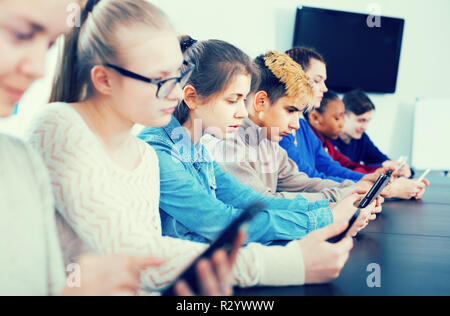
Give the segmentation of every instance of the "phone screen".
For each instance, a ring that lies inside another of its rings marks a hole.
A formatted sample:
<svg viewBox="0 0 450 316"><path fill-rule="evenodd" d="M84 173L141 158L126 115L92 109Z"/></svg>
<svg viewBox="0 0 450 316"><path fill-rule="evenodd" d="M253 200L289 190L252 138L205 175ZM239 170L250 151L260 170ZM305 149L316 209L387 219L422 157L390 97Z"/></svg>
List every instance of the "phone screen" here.
<svg viewBox="0 0 450 316"><path fill-rule="evenodd" d="M378 197L389 182L391 176L394 171L390 170L386 174L380 175L380 176L372 187L360 203L357 210L349 222L347 229L342 233L328 240L327 242L336 243L342 240L347 234L350 230L353 225L356 221L360 214L361 209L365 208L369 205Z"/></svg>
<svg viewBox="0 0 450 316"><path fill-rule="evenodd" d="M222 249L228 251L232 246L236 240L238 232L242 229L246 228L253 218L258 214L266 209L266 206L261 202L257 202L247 207L237 219L228 227L224 231L216 241L201 255L181 274L171 286L163 292L162 296L175 296L175 291L174 287L177 282L181 280L185 281L192 290L196 293L198 293L200 286L197 280L196 266L201 259L210 259L217 250Z"/></svg>

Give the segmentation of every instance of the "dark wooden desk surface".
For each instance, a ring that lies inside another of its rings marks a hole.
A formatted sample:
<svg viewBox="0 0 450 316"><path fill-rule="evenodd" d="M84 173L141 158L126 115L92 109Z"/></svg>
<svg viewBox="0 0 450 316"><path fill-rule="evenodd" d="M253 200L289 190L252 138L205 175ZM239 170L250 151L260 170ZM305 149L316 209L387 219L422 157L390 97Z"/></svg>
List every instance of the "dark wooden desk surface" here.
<svg viewBox="0 0 450 316"><path fill-rule="evenodd" d="M390 201L385 203L383 214L355 239L355 246L348 261L339 278L328 284L298 287L263 287L248 289L238 289L235 295L266 296L353 295L450 295L450 178L437 177L429 179L433 182L421 201ZM381 269L381 288L368 288L366 280L372 271L367 271L368 264L377 263Z"/></svg>

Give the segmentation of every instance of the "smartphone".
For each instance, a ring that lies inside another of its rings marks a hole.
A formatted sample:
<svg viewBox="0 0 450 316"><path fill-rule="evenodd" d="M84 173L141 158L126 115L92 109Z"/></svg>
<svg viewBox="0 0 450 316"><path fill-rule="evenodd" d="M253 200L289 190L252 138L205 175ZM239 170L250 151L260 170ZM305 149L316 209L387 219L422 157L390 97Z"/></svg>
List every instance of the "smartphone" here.
<svg viewBox="0 0 450 316"><path fill-rule="evenodd" d="M370 190L366 195L361 202L359 206L359 208L364 208L371 204L373 200L377 198L389 182L393 172L394 171L390 170L385 174L382 174L377 180Z"/></svg>
<svg viewBox="0 0 450 316"><path fill-rule="evenodd" d="M328 240L328 242L332 243L336 243L342 240L347 234L353 225L356 221L360 214L361 210L369 205L378 197L389 182L393 172L391 169L386 174L382 174L378 179L360 203L357 210L351 219L350 218L349 224L346 230L340 234Z"/></svg>
<svg viewBox="0 0 450 316"><path fill-rule="evenodd" d="M427 169L423 174L417 181L420 182L424 179L425 179L425 178L431 171L431 169Z"/></svg>
<svg viewBox="0 0 450 316"><path fill-rule="evenodd" d="M231 225L227 227L217 240L201 255L165 290L163 291L162 296L176 296L175 291L175 284L179 281L183 280L191 289L194 293L198 293L200 288L197 278L196 267L200 260L205 259L211 259L213 255L217 250L222 249L229 251L236 240L239 231L246 228L253 218L258 214L266 209L265 203L257 202L247 207L242 213Z"/></svg>
<svg viewBox="0 0 450 316"><path fill-rule="evenodd" d="M351 228L358 218L360 214L361 210L359 207L357 210L351 219L350 218L349 224L345 231L338 235L329 239L328 242L332 243L336 243L340 242L343 238L345 238L347 234Z"/></svg>

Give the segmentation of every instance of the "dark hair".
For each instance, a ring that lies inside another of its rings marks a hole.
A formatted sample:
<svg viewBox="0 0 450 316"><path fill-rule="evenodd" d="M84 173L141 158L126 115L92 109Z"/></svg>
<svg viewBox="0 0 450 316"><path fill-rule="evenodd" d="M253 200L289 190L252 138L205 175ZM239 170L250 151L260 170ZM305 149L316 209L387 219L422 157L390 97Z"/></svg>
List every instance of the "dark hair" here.
<svg viewBox="0 0 450 316"><path fill-rule="evenodd" d="M286 51L286 55L287 54L296 62L301 65L302 69L306 72L310 66L311 62L311 59L315 59L320 61L324 63L325 64L326 63L322 55L318 53L315 49L306 47L295 47L291 49Z"/></svg>
<svg viewBox="0 0 450 316"><path fill-rule="evenodd" d="M340 100L339 96L334 92L332 91L327 91L324 95L320 105L320 107L312 109L314 110L321 114L323 114L325 111L330 101L336 100ZM306 111L304 114L305 119L308 121L309 121L309 115L311 111Z"/></svg>
<svg viewBox="0 0 450 316"><path fill-rule="evenodd" d="M186 35L179 37L181 48L183 52L185 60L195 65L195 68L187 83L195 88L199 96L206 99L216 95L225 90L231 81L238 75L244 73L248 74L252 77L251 92L255 90L259 81L259 75L255 66L248 55L238 48L224 41L218 40L197 41ZM188 120L190 111L185 102L181 101L177 107L174 115L181 125Z"/></svg>
<svg viewBox="0 0 450 316"><path fill-rule="evenodd" d="M146 0L111 0L105 1L89 0L81 13L80 26L73 27L72 32L64 37L64 46L58 59L58 67L54 79L50 102L65 102L70 103L82 101L92 96L95 90L92 84L90 72L94 66L109 63L115 64L119 63L120 47L120 41L117 37L117 28L138 24L143 24L154 30L167 29L172 28L165 14Z"/></svg>
<svg viewBox="0 0 450 316"><path fill-rule="evenodd" d="M277 77L274 74L267 66L265 60L266 55L260 55L255 59L255 63L259 70L260 82L257 91L265 91L267 94L272 104L276 103L279 99L287 95L286 91L286 87L284 83Z"/></svg>
<svg viewBox="0 0 450 316"><path fill-rule="evenodd" d="M375 106L369 98L363 91L358 89L359 90L354 90L345 94L343 100L347 113L353 113L358 116L374 110L375 110Z"/></svg>

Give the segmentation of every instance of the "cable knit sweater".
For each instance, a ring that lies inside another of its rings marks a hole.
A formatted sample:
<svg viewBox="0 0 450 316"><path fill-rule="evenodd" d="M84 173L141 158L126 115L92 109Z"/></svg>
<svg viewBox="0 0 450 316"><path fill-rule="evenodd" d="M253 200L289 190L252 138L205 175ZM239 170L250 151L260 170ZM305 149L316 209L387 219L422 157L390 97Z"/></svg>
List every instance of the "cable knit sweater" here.
<svg viewBox="0 0 450 316"><path fill-rule="evenodd" d="M200 253L206 249L207 245L162 236L159 209L159 175L158 158L153 149L144 142L137 139L142 152L141 163L134 171L123 170L110 159L103 147L99 138L91 131L77 111L70 104L57 103L49 105L34 118L27 137L34 148L42 155L50 173L58 214L57 221L66 263L74 262L81 252L88 249L100 254L116 254L151 255L161 259L165 262L162 266L149 269L143 273L142 287L148 290L160 290L176 278ZM304 263L299 242L293 242L285 247L266 247L255 244L250 244L240 252L234 271L235 281L239 286L270 285L287 285L304 284Z"/></svg>
<svg viewBox="0 0 450 316"><path fill-rule="evenodd" d="M45 296L57 294L62 290L65 284L63 261L55 224L54 203L48 173L40 157L20 140L0 134L0 253L0 296L34 295Z"/></svg>

